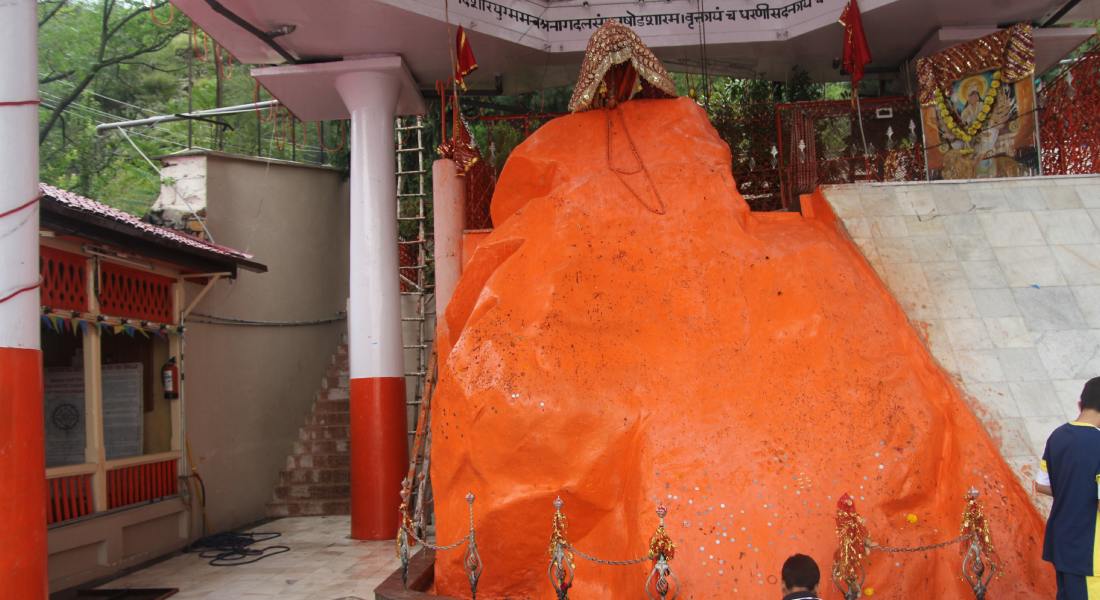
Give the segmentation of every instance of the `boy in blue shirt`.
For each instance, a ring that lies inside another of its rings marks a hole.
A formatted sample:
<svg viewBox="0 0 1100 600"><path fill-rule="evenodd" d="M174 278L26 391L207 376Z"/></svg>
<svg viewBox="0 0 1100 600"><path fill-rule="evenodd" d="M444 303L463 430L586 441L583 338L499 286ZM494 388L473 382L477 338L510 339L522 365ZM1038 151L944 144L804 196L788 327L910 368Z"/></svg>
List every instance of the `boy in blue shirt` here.
<svg viewBox="0 0 1100 600"><path fill-rule="evenodd" d="M820 577L820 571L818 565L811 557L801 554L795 554L788 558L784 563L781 571L783 600L820 600L817 594Z"/></svg>
<svg viewBox="0 0 1100 600"><path fill-rule="evenodd" d="M1087 382L1080 396L1078 419L1059 427L1048 438L1036 482L1037 491L1053 496L1053 506L1048 520L1043 549L1043 559L1054 564L1056 571L1058 590L1057 600L1100 600L1100 520L1098 516L1098 500L1100 496L1100 376Z"/></svg>

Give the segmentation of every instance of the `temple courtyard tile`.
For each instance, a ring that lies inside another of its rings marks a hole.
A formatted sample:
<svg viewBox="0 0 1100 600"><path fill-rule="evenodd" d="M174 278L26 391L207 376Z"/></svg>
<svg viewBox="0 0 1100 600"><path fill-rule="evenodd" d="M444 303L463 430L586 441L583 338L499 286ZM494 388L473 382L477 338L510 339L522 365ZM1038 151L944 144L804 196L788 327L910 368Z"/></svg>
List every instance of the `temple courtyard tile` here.
<svg viewBox="0 0 1100 600"><path fill-rule="evenodd" d="M275 545L289 546L291 551L280 554L273 554L254 563L234 566L210 566L210 558L203 558L197 553L182 553L104 584L101 588L179 588L171 600L261 600L278 598L282 600L367 600L374 597L373 589L399 566L394 541L357 541L349 538L350 520L348 516L282 518L251 528L252 532L280 532L281 537L254 544L253 550Z"/></svg>

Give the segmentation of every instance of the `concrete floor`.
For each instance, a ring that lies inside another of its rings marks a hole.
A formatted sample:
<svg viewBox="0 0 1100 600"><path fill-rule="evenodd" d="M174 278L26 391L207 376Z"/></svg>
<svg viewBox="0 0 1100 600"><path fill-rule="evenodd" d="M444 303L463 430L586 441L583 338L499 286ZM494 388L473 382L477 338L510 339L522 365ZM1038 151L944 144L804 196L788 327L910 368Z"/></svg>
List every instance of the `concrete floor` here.
<svg viewBox="0 0 1100 600"><path fill-rule="evenodd" d="M252 564L228 567L209 566L208 560L193 554L179 555L105 584L101 588L172 587L180 590L171 600L363 600L373 599L373 589L399 566L394 541L360 542L348 539L349 517L345 516L284 518L269 522L256 528L256 532L281 532L283 536L265 543L256 543L255 548L279 544L289 546L291 551L269 557Z"/></svg>

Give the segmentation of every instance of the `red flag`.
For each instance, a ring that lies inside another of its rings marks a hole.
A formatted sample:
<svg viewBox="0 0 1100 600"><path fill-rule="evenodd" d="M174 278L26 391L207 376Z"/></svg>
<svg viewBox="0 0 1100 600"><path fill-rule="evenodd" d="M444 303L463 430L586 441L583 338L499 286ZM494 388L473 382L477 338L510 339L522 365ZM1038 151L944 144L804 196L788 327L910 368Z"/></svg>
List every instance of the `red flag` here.
<svg viewBox="0 0 1100 600"><path fill-rule="evenodd" d="M856 0L850 0L842 13L839 22L845 27L845 35L843 53L843 67L851 76L853 89L857 89L858 85L864 74L864 67L872 61L871 53L864 32L859 7Z"/></svg>
<svg viewBox="0 0 1100 600"><path fill-rule="evenodd" d="M457 30L456 45L456 54L457 62L455 68L455 82L465 89L464 78L478 67L474 54L468 40L466 33L460 25Z"/></svg>

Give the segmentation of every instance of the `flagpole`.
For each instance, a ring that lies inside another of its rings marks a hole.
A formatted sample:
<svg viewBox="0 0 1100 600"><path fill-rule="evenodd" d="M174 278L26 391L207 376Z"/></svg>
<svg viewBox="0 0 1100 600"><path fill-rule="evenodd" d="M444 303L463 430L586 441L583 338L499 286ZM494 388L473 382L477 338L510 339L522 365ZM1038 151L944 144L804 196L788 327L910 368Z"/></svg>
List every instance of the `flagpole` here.
<svg viewBox="0 0 1100 600"><path fill-rule="evenodd" d="M854 95L860 134L865 157L869 155L869 153L863 125L862 113L858 90L857 88L853 88L853 95Z"/></svg>

